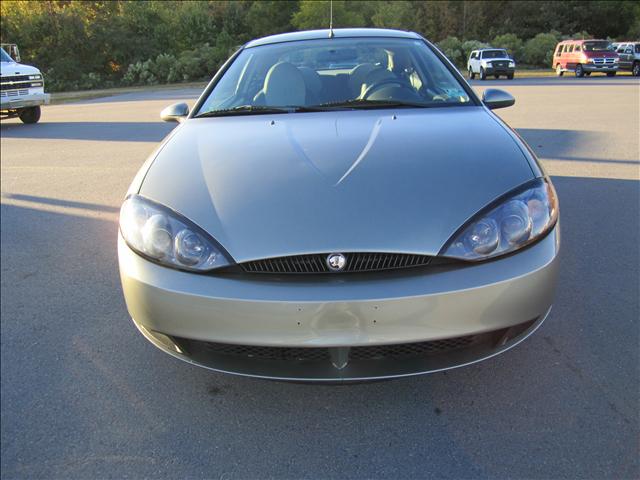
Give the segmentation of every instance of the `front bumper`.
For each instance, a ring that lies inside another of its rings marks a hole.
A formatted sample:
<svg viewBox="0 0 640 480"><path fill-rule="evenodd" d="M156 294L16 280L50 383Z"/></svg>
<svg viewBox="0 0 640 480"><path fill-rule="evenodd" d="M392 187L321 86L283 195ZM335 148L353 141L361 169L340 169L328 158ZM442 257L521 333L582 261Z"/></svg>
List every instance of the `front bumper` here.
<svg viewBox="0 0 640 480"><path fill-rule="evenodd" d="M547 237L518 253L498 260L461 267L443 266L387 273L330 275L319 278L227 274L200 275L178 271L153 264L137 255L119 237L119 259L122 284L128 309L137 327L155 345L178 358L219 371L269 378L317 381L361 380L404 376L456 367L495 355L515 345L533 331L544 320L552 304L557 272L559 238L557 226ZM349 361L352 348L440 341L473 338L468 347L415 358L386 359L373 356L367 360ZM327 349L329 356L325 362L261 360L249 352L242 358L221 353L219 344L270 347Z"/></svg>
<svg viewBox="0 0 640 480"><path fill-rule="evenodd" d="M0 97L0 110L13 110L49 104L50 102L50 94L44 93L33 93L25 95L12 97L13 96L4 96Z"/></svg>
<svg viewBox="0 0 640 480"><path fill-rule="evenodd" d="M515 70L515 67L499 67L487 66L485 69L486 74L489 75L510 75L514 74Z"/></svg>
<svg viewBox="0 0 640 480"><path fill-rule="evenodd" d="M619 69L619 64L600 64L586 63L582 65L585 72L613 72Z"/></svg>

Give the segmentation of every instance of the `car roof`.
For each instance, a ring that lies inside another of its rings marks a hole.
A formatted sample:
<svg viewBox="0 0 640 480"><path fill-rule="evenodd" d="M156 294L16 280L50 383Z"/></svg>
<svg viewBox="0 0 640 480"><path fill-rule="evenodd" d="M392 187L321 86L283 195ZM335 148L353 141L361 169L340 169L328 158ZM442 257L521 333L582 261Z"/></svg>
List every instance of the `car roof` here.
<svg viewBox="0 0 640 480"><path fill-rule="evenodd" d="M333 29L333 37L336 38L362 37L377 38L381 37L396 38L421 39L422 37L414 32L389 29L349 28L343 29ZM314 30L286 33L269 36L253 40L245 44L245 48L277 43L330 38L330 29L323 29L321 30Z"/></svg>
<svg viewBox="0 0 640 480"><path fill-rule="evenodd" d="M475 51L477 51L482 52L480 51L495 50L506 50L505 48L497 47L485 47L487 48L482 48Z"/></svg>
<svg viewBox="0 0 640 480"><path fill-rule="evenodd" d="M570 40L564 40L558 43L580 43L584 42L603 41L607 41L609 40L599 39L574 39Z"/></svg>

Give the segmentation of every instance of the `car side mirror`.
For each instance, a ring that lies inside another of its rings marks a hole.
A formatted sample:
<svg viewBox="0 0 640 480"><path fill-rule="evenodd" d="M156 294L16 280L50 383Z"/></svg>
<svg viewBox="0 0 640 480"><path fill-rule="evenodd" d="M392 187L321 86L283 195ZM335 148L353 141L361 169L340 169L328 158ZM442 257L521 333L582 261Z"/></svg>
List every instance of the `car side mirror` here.
<svg viewBox="0 0 640 480"><path fill-rule="evenodd" d="M515 104L515 98L511 95L503 90L495 89L488 89L484 91L482 99L483 103L490 109L497 109L502 108L509 107Z"/></svg>
<svg viewBox="0 0 640 480"><path fill-rule="evenodd" d="M189 106L185 103L177 103L169 106L162 110L160 116L163 121L168 122L176 122L180 123L186 119L189 113Z"/></svg>
<svg viewBox="0 0 640 480"><path fill-rule="evenodd" d="M11 45L10 48L10 56L16 63L20 63L21 59L19 51L17 45Z"/></svg>

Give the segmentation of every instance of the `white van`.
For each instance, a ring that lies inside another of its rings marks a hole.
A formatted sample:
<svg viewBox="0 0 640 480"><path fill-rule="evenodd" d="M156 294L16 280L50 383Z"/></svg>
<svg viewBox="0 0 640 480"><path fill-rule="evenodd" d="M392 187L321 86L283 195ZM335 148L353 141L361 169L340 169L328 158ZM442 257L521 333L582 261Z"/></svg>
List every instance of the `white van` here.
<svg viewBox="0 0 640 480"><path fill-rule="evenodd" d="M15 44L3 44L0 48L0 117L5 118L19 117L23 123L35 123L39 121L41 114L40 106L49 103L50 95L44 93L44 80L41 71L33 66L21 64L18 49Z"/></svg>

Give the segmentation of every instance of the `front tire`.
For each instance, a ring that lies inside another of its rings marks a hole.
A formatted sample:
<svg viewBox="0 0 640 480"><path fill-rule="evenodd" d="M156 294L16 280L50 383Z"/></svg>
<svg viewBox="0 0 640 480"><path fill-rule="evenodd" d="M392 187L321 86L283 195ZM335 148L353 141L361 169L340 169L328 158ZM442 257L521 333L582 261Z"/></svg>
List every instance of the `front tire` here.
<svg viewBox="0 0 640 480"><path fill-rule="evenodd" d="M634 62L632 69L632 72L633 76L640 76L640 62Z"/></svg>
<svg viewBox="0 0 640 480"><path fill-rule="evenodd" d="M580 78L584 77L584 73L585 74L583 66L580 64L578 64L575 69L575 76L579 78Z"/></svg>
<svg viewBox="0 0 640 480"><path fill-rule="evenodd" d="M41 110L40 106L35 106L37 107L32 107L24 109L19 113L19 117L22 122L26 124L32 124L36 123L40 120L41 114Z"/></svg>
<svg viewBox="0 0 640 480"><path fill-rule="evenodd" d="M513 80L514 78L514 73L510 73L512 74L508 74L507 77L508 80Z"/></svg>
<svg viewBox="0 0 640 480"><path fill-rule="evenodd" d="M613 71L614 72L608 72L606 73L607 77L613 77L615 76L617 72Z"/></svg>
<svg viewBox="0 0 640 480"><path fill-rule="evenodd" d="M468 73L469 79L474 80L475 78L475 74L471 68L469 68Z"/></svg>
<svg viewBox="0 0 640 480"><path fill-rule="evenodd" d="M483 67L481 67L480 70L480 80L486 80L486 73Z"/></svg>
<svg viewBox="0 0 640 480"><path fill-rule="evenodd" d="M562 77L564 73L560 64L557 64L556 67L556 74L558 77Z"/></svg>

